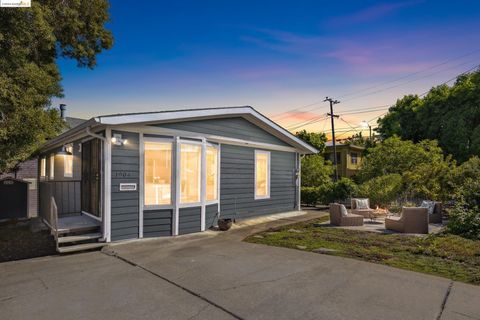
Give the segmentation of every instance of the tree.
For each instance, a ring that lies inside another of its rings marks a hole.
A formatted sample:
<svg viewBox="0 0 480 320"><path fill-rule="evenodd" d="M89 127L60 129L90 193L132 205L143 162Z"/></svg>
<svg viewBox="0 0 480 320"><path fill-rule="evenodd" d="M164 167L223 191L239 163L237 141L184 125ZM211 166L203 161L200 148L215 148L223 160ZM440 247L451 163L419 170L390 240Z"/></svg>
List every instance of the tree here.
<svg viewBox="0 0 480 320"><path fill-rule="evenodd" d="M370 199L370 204L373 206L377 206L386 207L392 202L398 199L401 194L402 190L402 175L394 173L372 178L360 186L358 192L360 196L365 197Z"/></svg>
<svg viewBox="0 0 480 320"><path fill-rule="evenodd" d="M52 0L33 0L30 8L0 8L0 15L0 172L8 171L20 162L29 158L47 139L55 136L62 128L63 124L57 111L49 108L53 97L63 97L60 72L56 63L57 58L68 58L75 59L79 67L95 68L96 57L101 51L111 48L113 41L112 35L104 26L109 19L108 11L109 5L108 0L65 0L60 2Z"/></svg>
<svg viewBox="0 0 480 320"><path fill-rule="evenodd" d="M386 116L378 120L378 131L384 139L396 135L414 142L419 142L426 139L437 140L439 145L446 154L452 154L457 161L462 162L467 160L473 155L480 155L480 70L459 76L453 86L443 85L432 88L424 98L413 95L406 96L401 99L391 108Z"/></svg>
<svg viewBox="0 0 480 320"><path fill-rule="evenodd" d="M369 150L369 154L363 159L359 175L360 181L365 181L378 176L395 173L402 174L413 169L422 164L429 164L444 161L442 149L438 147L437 142L426 140L416 144L408 140L403 140L396 136L385 140Z"/></svg>
<svg viewBox="0 0 480 320"><path fill-rule="evenodd" d="M439 200L446 199L449 194L449 183L451 176L456 164L450 157L444 157L443 152L436 141L426 140L417 143L407 140L405 141L396 136L385 140L374 148L369 149L369 153L364 159L362 163L361 169L357 177L362 183L382 176L396 174L402 176L402 193L410 197L420 197L430 199Z"/></svg>
<svg viewBox="0 0 480 320"><path fill-rule="evenodd" d="M307 132L304 128L304 130L295 133L296 136L317 149L319 153L323 153L327 139L326 135L323 133Z"/></svg>
<svg viewBox="0 0 480 320"><path fill-rule="evenodd" d="M313 155L307 155L302 158L301 169L301 178L302 186L311 187L318 187L332 181L332 176L334 171L333 166L330 161L326 161L323 156L319 154Z"/></svg>

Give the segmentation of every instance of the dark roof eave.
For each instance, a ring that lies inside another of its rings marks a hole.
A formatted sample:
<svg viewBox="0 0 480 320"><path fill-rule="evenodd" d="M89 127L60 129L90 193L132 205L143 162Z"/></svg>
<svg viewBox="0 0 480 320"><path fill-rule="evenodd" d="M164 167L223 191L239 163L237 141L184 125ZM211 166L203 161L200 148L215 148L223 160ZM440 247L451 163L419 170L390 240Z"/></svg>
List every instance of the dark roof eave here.
<svg viewBox="0 0 480 320"><path fill-rule="evenodd" d="M99 125L101 124L97 122L95 118L91 118L83 123L71 129L66 131L58 136L48 141L40 148L40 152L46 151L54 147L58 144L62 142L67 141L73 136L78 134L83 131L88 127L94 127Z"/></svg>

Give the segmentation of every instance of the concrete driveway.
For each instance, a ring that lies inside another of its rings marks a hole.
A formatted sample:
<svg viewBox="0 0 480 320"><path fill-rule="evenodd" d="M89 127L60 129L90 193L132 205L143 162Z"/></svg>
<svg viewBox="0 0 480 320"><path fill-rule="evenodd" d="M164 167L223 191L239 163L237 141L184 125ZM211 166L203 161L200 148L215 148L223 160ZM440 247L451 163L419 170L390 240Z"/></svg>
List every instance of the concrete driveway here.
<svg viewBox="0 0 480 320"><path fill-rule="evenodd" d="M268 227L313 218L316 214L311 214L266 222L262 224L243 223L243 227L221 234L210 232L197 235L141 241L107 247L104 251L59 257L53 257L0 264L0 314L2 319L96 319L100 318L125 319L480 319L480 288L436 277L348 259L282 248L278 248L240 242L245 236Z"/></svg>

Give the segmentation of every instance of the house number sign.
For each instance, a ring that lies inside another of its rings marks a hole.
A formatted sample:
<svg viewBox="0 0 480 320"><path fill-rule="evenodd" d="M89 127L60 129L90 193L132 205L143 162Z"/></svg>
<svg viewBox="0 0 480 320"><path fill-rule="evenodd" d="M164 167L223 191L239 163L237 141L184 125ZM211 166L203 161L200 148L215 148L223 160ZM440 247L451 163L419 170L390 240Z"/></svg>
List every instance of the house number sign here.
<svg viewBox="0 0 480 320"><path fill-rule="evenodd" d="M130 177L132 176L131 172L123 171L118 171L116 172L115 173L115 177L120 177L125 178Z"/></svg>
<svg viewBox="0 0 480 320"><path fill-rule="evenodd" d="M119 188L120 191L136 191L137 189L137 184L135 183L120 183Z"/></svg>

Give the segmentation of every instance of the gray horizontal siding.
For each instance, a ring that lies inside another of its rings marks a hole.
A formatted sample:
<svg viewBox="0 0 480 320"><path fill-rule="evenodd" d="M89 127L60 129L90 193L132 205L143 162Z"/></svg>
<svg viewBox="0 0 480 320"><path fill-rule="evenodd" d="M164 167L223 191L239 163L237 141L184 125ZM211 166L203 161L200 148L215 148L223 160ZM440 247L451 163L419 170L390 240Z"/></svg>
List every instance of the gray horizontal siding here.
<svg viewBox="0 0 480 320"><path fill-rule="evenodd" d="M172 236L172 217L173 211L170 209L165 209L163 210L144 210L143 215L143 221L144 225L143 230L143 235L145 238L149 237Z"/></svg>
<svg viewBox="0 0 480 320"><path fill-rule="evenodd" d="M207 229L209 228L217 225L217 221L218 205L216 204L206 205L205 218L205 228Z"/></svg>
<svg viewBox="0 0 480 320"><path fill-rule="evenodd" d="M201 232L201 207L193 207L189 208L179 208L179 234L185 234L197 232Z"/></svg>
<svg viewBox="0 0 480 320"><path fill-rule="evenodd" d="M252 141L267 143L285 146L288 146L288 144L274 136L245 119L241 117L232 117L230 118L224 118L190 121L170 123L155 125L166 128L216 135Z"/></svg>
<svg viewBox="0 0 480 320"><path fill-rule="evenodd" d="M221 190L220 194L221 216L239 219L268 214L290 211L295 209L296 195L296 190L294 174L295 168L295 153L275 151L271 151L271 178L270 199L254 200L254 148L226 145L222 144L221 151L221 182L220 186Z"/></svg>
<svg viewBox="0 0 480 320"><path fill-rule="evenodd" d="M112 131L112 133L118 133L122 134L122 138L128 140L127 144L122 146L112 145L112 152L111 207L111 225L112 241L128 239L134 238L138 238L139 222L139 194L138 190L139 178L139 135L135 133ZM119 191L119 187L120 183L137 183L137 191Z"/></svg>

